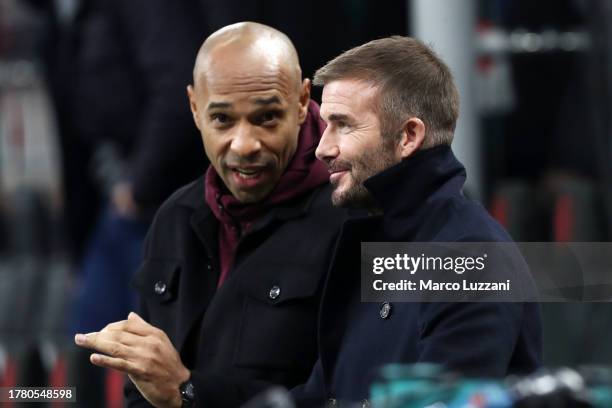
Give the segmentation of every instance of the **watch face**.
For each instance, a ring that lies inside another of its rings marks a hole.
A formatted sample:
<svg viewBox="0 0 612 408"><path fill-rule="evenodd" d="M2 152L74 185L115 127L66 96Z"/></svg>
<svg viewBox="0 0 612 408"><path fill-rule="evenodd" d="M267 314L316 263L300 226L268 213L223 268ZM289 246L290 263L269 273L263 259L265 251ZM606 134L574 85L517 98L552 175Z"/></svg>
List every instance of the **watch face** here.
<svg viewBox="0 0 612 408"><path fill-rule="evenodd" d="M183 383L180 388L182 398L184 402L192 402L195 398L195 390L193 384L189 381L184 383Z"/></svg>

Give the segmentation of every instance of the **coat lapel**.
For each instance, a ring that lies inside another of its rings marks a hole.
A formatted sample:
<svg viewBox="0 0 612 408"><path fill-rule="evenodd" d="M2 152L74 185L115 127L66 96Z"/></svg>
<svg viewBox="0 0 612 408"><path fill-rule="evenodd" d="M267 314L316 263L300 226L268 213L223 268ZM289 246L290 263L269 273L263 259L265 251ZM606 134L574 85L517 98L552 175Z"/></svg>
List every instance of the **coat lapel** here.
<svg viewBox="0 0 612 408"><path fill-rule="evenodd" d="M321 361L326 382L326 387L329 387L334 371L336 359L339 354L348 321L347 316L351 315L341 310L350 310L355 302L360 302L360 256L361 242L366 242L380 223L380 217L375 216L350 219L343 225L331 264L322 302L320 317L320 330L319 337Z"/></svg>
<svg viewBox="0 0 612 408"><path fill-rule="evenodd" d="M185 341L196 322L200 319L215 294L219 277L218 242L217 235L218 223L208 206L202 205L193 214L190 220L191 228L202 244L202 248L195 249L201 251L201 255L196 258L194 267L197 273L183 273L180 279L180 288L179 292L181 295L178 319L176 345L179 350L183 348Z"/></svg>

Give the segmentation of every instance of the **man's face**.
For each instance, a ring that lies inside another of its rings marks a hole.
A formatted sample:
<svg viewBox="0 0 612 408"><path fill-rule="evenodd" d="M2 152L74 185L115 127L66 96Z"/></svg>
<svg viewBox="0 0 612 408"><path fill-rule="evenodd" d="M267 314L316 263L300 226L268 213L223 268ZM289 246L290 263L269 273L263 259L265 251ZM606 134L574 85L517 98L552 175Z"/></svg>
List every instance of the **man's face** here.
<svg viewBox="0 0 612 408"><path fill-rule="evenodd" d="M206 72L189 92L194 119L201 133L206 153L211 163L233 196L243 203L253 203L261 201L274 189L296 150L299 129L305 118L308 104L307 86L299 87L294 77L276 64L246 57L238 58L218 53L213 56Z"/></svg>
<svg viewBox="0 0 612 408"><path fill-rule="evenodd" d="M330 173L330 182L335 188L332 194L332 201L335 206L368 208L374 205L372 198L363 183L366 179L399 162L400 158L391 144L383 141L378 117L372 105L377 102L376 88L364 82L350 79L331 81L325 85L322 95L321 116L328 125L316 151L316 156L328 165Z"/></svg>

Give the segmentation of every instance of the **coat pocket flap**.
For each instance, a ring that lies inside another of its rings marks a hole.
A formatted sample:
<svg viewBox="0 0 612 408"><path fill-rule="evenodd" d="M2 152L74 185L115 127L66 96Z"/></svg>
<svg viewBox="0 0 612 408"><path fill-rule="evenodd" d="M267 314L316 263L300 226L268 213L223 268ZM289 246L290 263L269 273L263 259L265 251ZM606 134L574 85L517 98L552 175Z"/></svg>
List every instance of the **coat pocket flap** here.
<svg viewBox="0 0 612 408"><path fill-rule="evenodd" d="M180 272L180 263L175 260L168 260L148 259L144 261L132 280L132 284L144 298L155 299L163 303L171 300L176 297L178 286L178 280Z"/></svg>
<svg viewBox="0 0 612 408"><path fill-rule="evenodd" d="M316 295L322 283L322 278L323 274L321 270L314 267L308 267L307 265L271 264L267 264L256 268L252 268L239 279L239 287L242 292L249 296L264 302L274 305L282 304L294 300L309 298Z"/></svg>

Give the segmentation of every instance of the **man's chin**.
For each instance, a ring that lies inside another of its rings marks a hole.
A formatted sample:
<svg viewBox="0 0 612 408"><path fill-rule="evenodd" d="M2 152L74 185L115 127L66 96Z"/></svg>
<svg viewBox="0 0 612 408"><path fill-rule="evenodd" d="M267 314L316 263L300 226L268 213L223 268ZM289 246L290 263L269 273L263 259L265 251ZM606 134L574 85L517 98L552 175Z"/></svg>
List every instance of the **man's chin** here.
<svg viewBox="0 0 612 408"><path fill-rule="evenodd" d="M335 207L344 208L348 206L346 204L341 198L337 199L333 197L332 197L332 205Z"/></svg>
<svg viewBox="0 0 612 408"><path fill-rule="evenodd" d="M362 209L368 209L375 205L374 199L365 187L356 188L345 190L334 189L331 196L332 205L335 207Z"/></svg>
<svg viewBox="0 0 612 408"><path fill-rule="evenodd" d="M349 191L339 191L337 187L333 192L331 198L333 206L338 207L345 208L349 208L354 207L356 203L353 202L353 198Z"/></svg>
<svg viewBox="0 0 612 408"><path fill-rule="evenodd" d="M331 197L332 205L335 207L345 207L345 196L344 191L341 191L339 187L337 186L336 185L332 192Z"/></svg>
<svg viewBox="0 0 612 408"><path fill-rule="evenodd" d="M239 191L232 191L232 195L240 202L246 205L256 204L266 199L270 192L270 190L260 191L247 191L241 190Z"/></svg>

